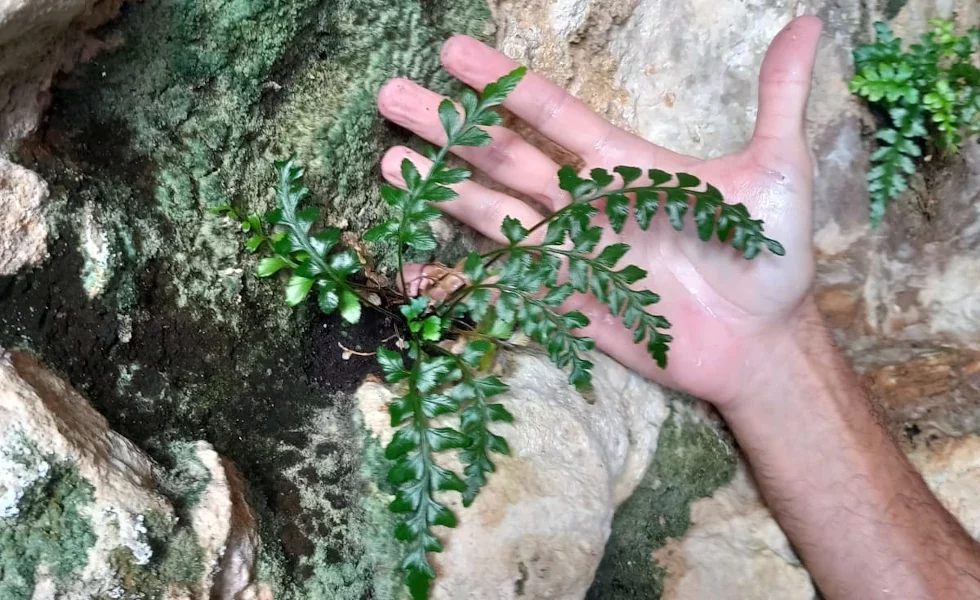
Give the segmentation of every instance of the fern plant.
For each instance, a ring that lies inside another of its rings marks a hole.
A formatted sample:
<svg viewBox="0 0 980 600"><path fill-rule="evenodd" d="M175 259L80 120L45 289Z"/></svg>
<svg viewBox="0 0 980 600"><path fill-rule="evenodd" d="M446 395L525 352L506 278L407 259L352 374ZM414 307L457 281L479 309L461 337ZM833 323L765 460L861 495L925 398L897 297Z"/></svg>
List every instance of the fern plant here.
<svg viewBox="0 0 980 600"><path fill-rule="evenodd" d="M390 509L402 517L393 535L407 547L401 566L413 599L426 598L435 573L429 555L442 550L436 527L456 527L457 518L444 502L446 492L460 492L464 506L470 505L495 469L494 456L510 454L506 439L494 431L495 424L512 422L514 416L496 399L509 388L489 371L496 348L519 328L546 348L551 359L568 373L570 383L581 389L590 386L592 364L587 357L595 342L580 333L590 322L580 311L562 312L559 307L575 293L591 293L630 329L660 367L666 367L671 336L667 319L650 310L660 299L656 293L633 286L647 275L639 266L620 264L630 246L619 242L599 249L604 229L591 224L600 199L612 228L618 233L631 218L645 231L661 208L674 229L681 230L690 212L702 241L716 237L752 259L764 249L781 256L784 247L764 235L762 222L751 217L744 204L727 205L718 189L689 174L625 166L591 170L585 177L566 165L559 172L559 186L570 194L573 202L529 228L509 216L501 225L508 244L484 253L470 253L460 266L441 269L457 283L440 301L423 295L411 298L392 292L404 324L402 350L378 348L376 354L383 375L400 393L388 406L394 434L384 453L392 463L386 478L396 491ZM277 173L276 208L263 215L240 216L228 205L215 211L237 220L248 235L247 250L266 254L258 263L257 276L264 277L287 271L286 303L294 306L312 293L324 314L338 310L349 323L357 323L370 290L355 280L362 267L356 252L338 247L341 233L337 228L312 229L319 216L315 208L301 205L309 193L302 183L303 169L292 159L274 164ZM448 141L439 150L426 150L433 166L424 175L407 159L400 165L406 189L383 184L380 195L391 208L392 218L365 232L366 241L395 245L400 272L407 248L426 253L437 248L430 224L442 214L435 206L457 197L451 186L469 178L469 170L448 165L445 157L453 146L486 146L491 138L484 128L502 123L495 109L519 83L525 71L521 67L487 86L481 95L464 90L458 107L446 99L437 110ZM463 467L462 475L437 464L436 454L456 450ZM567 278L559 274L567 263Z"/></svg>
<svg viewBox="0 0 980 600"><path fill-rule="evenodd" d="M935 19L931 21L932 29L924 35L920 44L911 44L906 52L902 50L901 42L884 23L875 23L876 43L861 46L854 51L856 74L850 83L850 90L887 113L890 126L880 129L876 135L878 147L871 157L872 167L867 177L871 206L871 223L875 228L879 225L888 203L907 189L909 176L916 172L916 161L923 153L923 144L928 140L942 153L954 153L964 139L980 133L980 71L974 62L980 51L980 28L974 27L963 36L955 36L951 20Z"/></svg>

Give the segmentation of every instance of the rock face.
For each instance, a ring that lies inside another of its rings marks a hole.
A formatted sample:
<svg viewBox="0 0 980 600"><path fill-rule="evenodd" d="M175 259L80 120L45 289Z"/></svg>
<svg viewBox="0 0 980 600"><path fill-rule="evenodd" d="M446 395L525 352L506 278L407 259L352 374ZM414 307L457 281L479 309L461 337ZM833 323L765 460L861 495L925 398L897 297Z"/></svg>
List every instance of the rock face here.
<svg viewBox="0 0 980 600"><path fill-rule="evenodd" d="M0 238L0 275L13 274L24 266L38 263L47 256L46 238L48 231L42 212L42 207L48 196L48 188L44 181L33 172L0 158L0 231L5 232Z"/></svg>
<svg viewBox="0 0 980 600"><path fill-rule="evenodd" d="M49 101L52 78L59 72L71 69L75 64L92 56L101 47L97 40L87 38L87 32L107 21L117 13L124 0L9 0L0 5L0 155L9 150L13 144L32 131Z"/></svg>
<svg viewBox="0 0 980 600"><path fill-rule="evenodd" d="M743 465L730 484L718 490L709 498L697 501L691 507L691 527L682 538L669 540L653 557L668 572L662 599L693 600L704 598L750 600L811 600L815 594L815 589L807 573L793 552L786 538L759 497L754 485ZM980 488L980 437L972 435L959 438L951 438L914 449L909 457L921 472L928 486L974 538L980 537L980 505L976 502Z"/></svg>
<svg viewBox="0 0 980 600"><path fill-rule="evenodd" d="M237 477L204 442L194 446L178 469L197 471L198 477L182 478L180 485L158 485L158 480L170 477L129 441L110 430L106 422L78 393L26 354L0 351L0 543L5 557L0 582L0 596L11 599L130 597L137 593L156 598L165 592L172 598L232 598L252 583L255 544L254 520L236 483ZM188 505L179 510L191 510L187 524L162 488Z"/></svg>
<svg viewBox="0 0 980 600"><path fill-rule="evenodd" d="M486 36L489 15L482 0L212 0L135 2L118 20L89 37L84 32L118 10L119 0L17 0L0 4L0 152L11 150L48 182L52 258L42 269L22 270L44 256L43 181L4 163L0 180L0 274L22 272L0 280L0 345L26 345L70 379L122 433L148 449L162 436L208 440L242 467L268 531L259 558L279 598L400 599L399 554L382 494L370 486L387 468L377 451L385 389L367 384L358 397L375 437L362 444L352 395L372 360L340 361L338 343L367 353L392 332L384 321L362 334L282 309L279 287L253 279L236 230L204 215L206 207L227 203L248 211L265 210L269 161L295 152L310 168L309 182L330 223L361 232L383 216L375 167L386 145L401 138L377 121L373 95L387 77L405 75L443 92L453 85L437 68L439 43L453 31ZM884 17L907 39L919 36L929 16L956 14L962 23L977 23L979 7L969 0L891 2L646 0L491 0L499 47L559 82L614 122L676 150L707 157L741 147L751 133L758 67L769 38L795 13L815 12L827 22L807 125L817 160L818 300L842 343L887 409L896 430L920 431L916 440L980 430L980 343L976 301L980 151L975 145L954 161L934 161L876 233L868 230L864 182L872 117L846 90L854 44L869 39L871 22ZM613 600L737 592L750 599L760 589L721 575L755 568L757 583L795 598L811 588L735 461L737 453L721 428L684 400L665 401L663 393L603 360L594 406L568 390L560 374L537 357L518 355L508 368L517 423L507 432L515 451L448 539L436 593L448 598L578 598L597 576L588 598ZM96 469L72 454L71 427L50 417L59 434L5 441L0 479L0 517L37 536L51 497L62 507L57 540L16 565L39 599L120 580L150 595L166 581L194 593L210 587L213 597L267 600L272 592L252 581L257 539L237 478L209 445L182 444L164 453L174 459L162 470L89 413L95 460L122 451L127 460ZM972 479L973 460L961 450L942 459L930 480L961 516L970 512L969 488L953 483ZM23 355L12 355L0 370L21 405L48 406L29 373L46 373ZM105 47L110 48L51 94L53 105L37 134L13 148L35 126L53 74ZM715 580L699 560L704 554L728 566ZM147 555L155 538L169 551Z"/></svg>
<svg viewBox="0 0 980 600"><path fill-rule="evenodd" d="M875 120L846 87L853 70L851 52L856 45L872 40L871 23L886 20L910 44L928 29L929 18L955 16L962 30L980 21L980 7L971 1L861 3L768 1L724 2L649 0L554 0L519 3L497 1L498 46L578 94L589 106L646 138L676 151L706 158L740 149L750 139L755 119L758 70L769 41L794 15L817 14L826 26L817 61L806 127L816 160L815 233L819 253L817 298L846 352L868 379L898 429L913 422L922 430L966 432L980 423L980 417L965 407L965 399L980 392L978 349L980 342L980 213L975 209L980 192L980 146L966 143L957 159L928 163L912 182L912 190L892 206L881 229L870 231L864 179L871 145L864 136ZM901 371L901 381L890 375Z"/></svg>
<svg viewBox="0 0 980 600"><path fill-rule="evenodd" d="M496 430L508 440L512 455L495 459L497 471L471 506L463 509L456 493L447 499L459 519L459 527L446 533L446 551L433 557L439 576L434 585L434 599L538 598L557 599L583 598L601 559L615 508L633 492L657 448L658 432L669 411L663 391L603 356L595 356L595 398L584 398L569 385L564 374L553 367L546 356L519 353L507 357L503 375L512 391L501 400L515 416L515 422ZM356 395L368 428L386 445L392 436L386 404L394 395L380 383L367 383Z"/></svg>
<svg viewBox="0 0 980 600"><path fill-rule="evenodd" d="M667 572L662 598L694 600L701 598L760 600L813 600L815 593L809 575L795 555L787 539L760 498L743 463L730 484L716 491L710 498L699 500L691 505L690 527L683 538L670 540L654 554L654 561Z"/></svg>
<svg viewBox="0 0 980 600"><path fill-rule="evenodd" d="M853 69L851 53L855 46L873 39L872 22L885 19L905 42L916 42L933 16L954 17L962 30L980 21L980 5L970 1L836 2L657 0L543 0L521 3L496 0L497 47L557 81L613 121L675 151L707 158L740 149L750 138L755 120L758 71L768 42L794 15L817 14L825 23L808 113L807 130L816 161L815 230L818 255L817 298L841 345L884 408L896 434L917 436L916 442L980 431L980 412L972 399L980 395L980 355L977 336L980 295L980 146L967 143L956 159L930 162L912 181L912 190L892 205L880 230L870 231L865 181L875 117L846 88ZM742 494L755 494L741 475L712 501L715 517L708 517L697 503L693 513L678 510L677 501L690 502L707 492L698 482L724 474L725 462L705 463L702 477L684 478L683 454L663 447L647 478L617 516L604 563L589 597L606 600L660 597L661 591L673 597L811 597L806 577L762 505L740 512ZM736 571L755 568L753 581L733 577L714 583L697 555L713 556ZM677 558L684 553L663 542L688 528L688 517L702 529L685 543L692 563ZM649 564L649 553L659 548L668 579L635 565L631 572L621 564ZM683 446L687 455L718 443L718 436L707 434ZM715 535L746 551L728 556L711 545ZM777 591L764 595L766 585Z"/></svg>

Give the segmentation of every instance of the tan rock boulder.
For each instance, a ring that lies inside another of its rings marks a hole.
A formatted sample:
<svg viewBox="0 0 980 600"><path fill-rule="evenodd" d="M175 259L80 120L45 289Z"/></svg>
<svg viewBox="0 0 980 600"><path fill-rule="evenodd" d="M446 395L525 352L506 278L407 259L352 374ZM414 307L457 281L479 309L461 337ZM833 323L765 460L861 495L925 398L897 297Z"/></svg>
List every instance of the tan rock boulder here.
<svg viewBox="0 0 980 600"><path fill-rule="evenodd" d="M711 497L698 501L691 506L691 526L682 538L671 540L654 554L654 559L667 571L663 600L699 600L705 598L721 600L809 600L814 597L815 589L808 574L794 553L787 539L762 501L743 463L731 484L716 491ZM930 488L973 537L980 538L980 436L971 435L934 441L910 452L909 457Z"/></svg>
<svg viewBox="0 0 980 600"><path fill-rule="evenodd" d="M38 263L47 256L46 238L48 231L43 217L42 208L48 196L48 189L46 184L38 175L27 169L0 158L0 276L16 273L20 268Z"/></svg>
<svg viewBox="0 0 980 600"><path fill-rule="evenodd" d="M432 557L440 575L434 585L433 598L458 600L528 598L561 600L584 597L600 561L616 506L630 495L642 477L656 449L658 432L669 411L665 395L655 386L602 355L590 357L594 362L594 398L584 397L567 384L566 375L552 365L546 356L518 353L504 358L503 375L512 391L501 400L515 417L514 423L493 428L507 439L513 454L495 459L497 469L471 507L462 508L458 493L445 496L459 519L459 527L444 533L445 551ZM368 382L359 389L357 399L368 429L385 445L392 437L386 405L394 396L384 385Z"/></svg>

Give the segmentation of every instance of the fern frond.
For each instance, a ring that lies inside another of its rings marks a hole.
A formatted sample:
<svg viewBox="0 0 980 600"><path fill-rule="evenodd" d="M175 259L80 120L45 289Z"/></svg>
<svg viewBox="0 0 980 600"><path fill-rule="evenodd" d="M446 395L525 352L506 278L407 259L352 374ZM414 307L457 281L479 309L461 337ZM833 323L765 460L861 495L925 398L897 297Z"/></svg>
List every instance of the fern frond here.
<svg viewBox="0 0 980 600"><path fill-rule="evenodd" d="M890 126L877 132L878 148L872 155L872 168L868 175L872 227L879 225L887 205L909 187L906 179L916 171L916 160L922 153L918 141L929 136L937 147L947 153L954 152L965 139L980 133L980 72L972 58L980 52L980 28L973 27L964 37L955 35L952 20L932 19L932 29L923 35L920 43L910 45L906 53L887 25L875 23L876 42L858 47L854 52L856 74L849 85L852 92L887 110L891 121Z"/></svg>

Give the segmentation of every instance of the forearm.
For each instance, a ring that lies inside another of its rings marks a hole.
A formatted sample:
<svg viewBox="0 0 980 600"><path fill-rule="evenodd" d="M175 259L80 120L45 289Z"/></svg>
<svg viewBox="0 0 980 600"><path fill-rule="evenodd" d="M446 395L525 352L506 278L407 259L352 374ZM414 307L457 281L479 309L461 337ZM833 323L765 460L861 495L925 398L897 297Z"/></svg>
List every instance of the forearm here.
<svg viewBox="0 0 980 600"><path fill-rule="evenodd" d="M980 554L976 545L934 497L879 422L852 371L834 347L813 306L807 307L792 331L778 336L767 349L768 364L754 365L755 378L745 386L745 395L721 410L750 461L762 493L823 593L829 598L980 598Z"/></svg>

